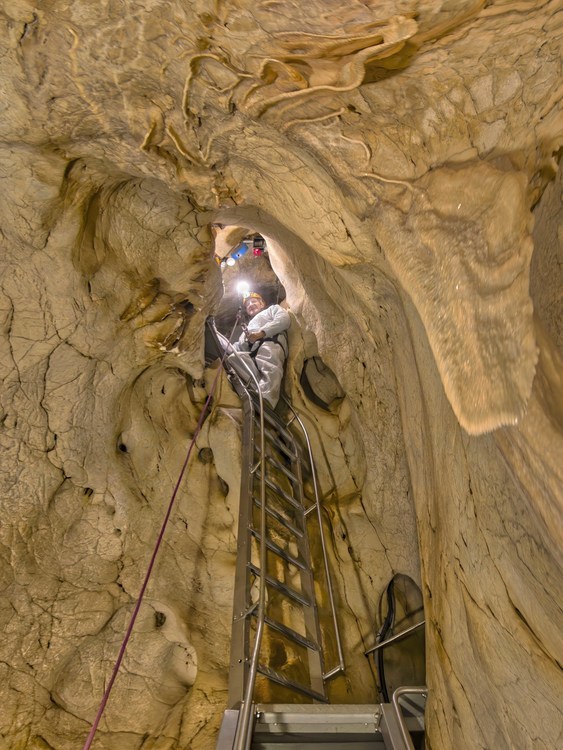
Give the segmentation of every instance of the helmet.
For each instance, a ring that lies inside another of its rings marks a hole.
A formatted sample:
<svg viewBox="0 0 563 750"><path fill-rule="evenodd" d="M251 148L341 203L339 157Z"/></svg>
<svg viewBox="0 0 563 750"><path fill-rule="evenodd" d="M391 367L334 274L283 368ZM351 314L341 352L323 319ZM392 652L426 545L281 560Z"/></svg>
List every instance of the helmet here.
<svg viewBox="0 0 563 750"><path fill-rule="evenodd" d="M246 303L252 298L261 300L265 305L265 301L261 294L260 294L256 292L249 292L245 297L243 304L246 306Z"/></svg>

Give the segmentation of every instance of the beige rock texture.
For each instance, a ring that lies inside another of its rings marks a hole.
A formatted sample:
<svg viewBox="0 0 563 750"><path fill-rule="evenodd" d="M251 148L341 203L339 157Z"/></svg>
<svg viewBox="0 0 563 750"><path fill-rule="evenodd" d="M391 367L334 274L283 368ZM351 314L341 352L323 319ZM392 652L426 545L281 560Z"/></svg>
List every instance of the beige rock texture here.
<svg viewBox="0 0 563 750"><path fill-rule="evenodd" d="M246 234L262 233L292 316L286 390L312 430L348 671L329 686L333 702L372 703L378 700L374 674L362 652L374 643L378 599L394 572L408 574L422 586L426 617L427 747L433 750L552 750L562 744L563 433L561 153L562 139L562 0L239 0L7 1L0 8L1 348L0 696L0 750L65 750L82 747L107 684L181 467L217 370L204 367L204 321L220 304L223 280L213 254L222 256ZM212 749L226 702L241 458L239 402L223 377L182 482L123 664L93 744L106 750ZM309 401L299 381L303 362L320 355L346 394L327 412Z"/></svg>

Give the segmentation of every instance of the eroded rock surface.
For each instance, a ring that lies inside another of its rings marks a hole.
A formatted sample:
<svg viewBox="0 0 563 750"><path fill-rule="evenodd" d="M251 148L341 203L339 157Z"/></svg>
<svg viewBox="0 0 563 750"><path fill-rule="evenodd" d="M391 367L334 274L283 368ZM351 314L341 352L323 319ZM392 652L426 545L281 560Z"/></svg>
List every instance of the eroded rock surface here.
<svg viewBox="0 0 563 750"><path fill-rule="evenodd" d="M379 696L363 651L373 643L378 598L393 573L402 572L421 582L427 618L428 747L550 750L561 743L561 571L563 484L563 395L561 349L561 0L402 0L298 3L285 2L147 3L13 1L0 11L3 109L0 128L2 266L0 304L2 322L0 600L1 747L64 750L84 743L132 610L182 462L216 371L203 368L203 323L221 297L221 275L213 258L250 231L263 234L293 317L286 388L313 434L348 671L330 687L333 702L375 702ZM222 379L176 502L134 635L95 742L106 750L212 748L226 698L240 464L238 400ZM344 392L329 412L310 402L299 381L304 361L320 355Z"/></svg>

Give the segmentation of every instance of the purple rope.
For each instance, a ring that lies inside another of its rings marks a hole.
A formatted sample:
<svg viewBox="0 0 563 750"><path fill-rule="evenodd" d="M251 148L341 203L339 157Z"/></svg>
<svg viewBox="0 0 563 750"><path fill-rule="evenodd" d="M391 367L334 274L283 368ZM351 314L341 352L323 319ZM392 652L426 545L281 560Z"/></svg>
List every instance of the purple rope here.
<svg viewBox="0 0 563 750"><path fill-rule="evenodd" d="M159 549L161 545L170 515L193 448L202 426L207 409L215 391L222 370L222 366L227 353L226 348L221 360L221 365L218 369L208 397L203 407L170 501L163 523L154 548L144 580L124 638L119 651L110 679L105 691L91 729L82 750L90 750L94 738L122 661L140 608ZM230 336L229 341L232 337L240 316L238 314Z"/></svg>

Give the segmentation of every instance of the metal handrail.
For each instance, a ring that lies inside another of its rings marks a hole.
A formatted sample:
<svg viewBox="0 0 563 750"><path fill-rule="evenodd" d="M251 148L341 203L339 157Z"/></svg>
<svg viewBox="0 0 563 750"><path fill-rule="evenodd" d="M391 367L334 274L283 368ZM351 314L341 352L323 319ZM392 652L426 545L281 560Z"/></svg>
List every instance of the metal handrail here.
<svg viewBox="0 0 563 750"><path fill-rule="evenodd" d="M372 653L393 643L402 639L410 634L414 631L419 628L425 624L425 618L423 620L415 624L395 635L383 641L371 648L364 652L366 657Z"/></svg>
<svg viewBox="0 0 563 750"><path fill-rule="evenodd" d="M317 514L319 526L323 560L333 624L336 640L339 662L334 668L323 674L323 680L327 680L345 672L345 666L340 631L336 615L336 609L330 571L328 561L327 547L324 533L320 499L315 466L310 439L304 424L301 418L287 398L283 396L285 402L293 414L293 418L297 421L304 435L307 447L311 469Z"/></svg>
<svg viewBox="0 0 563 750"><path fill-rule="evenodd" d="M400 687L395 690L392 697L392 703L395 710L398 723L405 746L409 750L414 750L414 747L398 700L403 696L408 695L421 695L425 697L427 696L428 690L425 686L409 687L405 686L406 687Z"/></svg>

